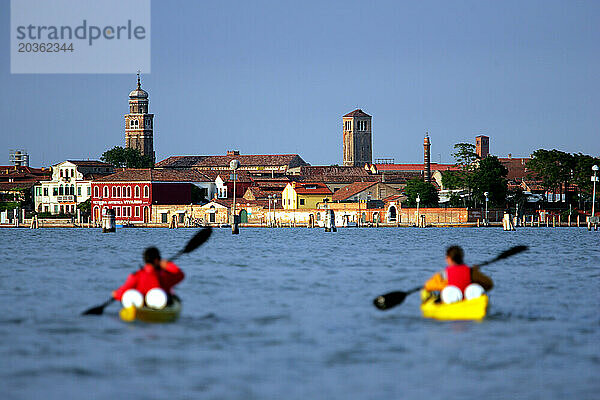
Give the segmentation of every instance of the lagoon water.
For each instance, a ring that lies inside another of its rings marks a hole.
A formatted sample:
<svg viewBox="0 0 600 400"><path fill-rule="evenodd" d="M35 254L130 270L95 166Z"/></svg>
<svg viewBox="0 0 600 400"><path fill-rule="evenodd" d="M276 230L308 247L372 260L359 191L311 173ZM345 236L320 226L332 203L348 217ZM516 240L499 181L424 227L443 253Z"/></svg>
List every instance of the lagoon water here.
<svg viewBox="0 0 600 400"><path fill-rule="evenodd" d="M243 229L238 237L227 229L215 230L210 242L177 262L187 275L177 289L185 304L180 320L170 325L127 324L118 319L118 305L112 304L102 316L80 317L81 310L103 302L140 263L143 247L156 244L165 256L176 253L196 230L121 229L115 234L102 234L98 229L0 229L0 298L5 306L0 318L0 383L3 399L284 399L597 399L600 392L600 232L571 228L522 228L513 233L495 228L447 229L384 228L380 229L340 229L336 234L307 229ZM386 312L377 311L370 302L378 294L415 287L443 266L445 246L462 244L469 263L481 262L516 244L528 244L531 250L485 268L497 285L491 293L491 310L483 322L440 322L420 318L418 294L410 297L401 305Z"/></svg>

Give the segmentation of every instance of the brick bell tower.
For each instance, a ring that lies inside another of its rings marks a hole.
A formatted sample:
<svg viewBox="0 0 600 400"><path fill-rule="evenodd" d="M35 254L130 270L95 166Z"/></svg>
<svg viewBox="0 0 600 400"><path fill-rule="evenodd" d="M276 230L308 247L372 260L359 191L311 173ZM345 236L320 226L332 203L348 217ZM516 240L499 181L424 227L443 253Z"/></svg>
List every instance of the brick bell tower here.
<svg viewBox="0 0 600 400"><path fill-rule="evenodd" d="M362 166L372 163L372 117L364 112L360 109L357 109L343 116L343 166Z"/></svg>
<svg viewBox="0 0 600 400"><path fill-rule="evenodd" d="M148 93L141 88L140 72L138 70L137 79L137 88L130 92L129 97L129 114L124 115L125 121L125 132L126 148L133 148L138 150L142 155L151 157L154 164L155 160L155 154L153 146L153 120L154 114L149 114L149 108Z"/></svg>

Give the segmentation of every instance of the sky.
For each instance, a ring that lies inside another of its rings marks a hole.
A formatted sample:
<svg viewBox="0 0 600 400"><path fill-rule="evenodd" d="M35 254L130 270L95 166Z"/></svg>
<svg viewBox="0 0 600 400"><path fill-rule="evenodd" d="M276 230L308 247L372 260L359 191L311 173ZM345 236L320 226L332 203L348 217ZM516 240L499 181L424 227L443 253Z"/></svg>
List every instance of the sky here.
<svg viewBox="0 0 600 400"><path fill-rule="evenodd" d="M342 164L342 116L358 107L373 116L373 158L392 158L397 162L422 162L424 132L430 132L433 162L451 163L454 143L473 142L478 134L490 136L490 152L499 156L527 157L539 147L600 156L600 1L339 1L236 1L151 1L151 73L142 73L142 87L149 92L150 111L155 114L154 141L157 161L173 155L219 155L235 149L244 154L297 154L313 165ZM105 150L124 145L124 116L128 111L128 93L136 86L135 70L128 74L10 74L10 1L0 0L0 77L0 165L8 165L9 149L26 149L34 166L47 166L69 159L98 159Z"/></svg>

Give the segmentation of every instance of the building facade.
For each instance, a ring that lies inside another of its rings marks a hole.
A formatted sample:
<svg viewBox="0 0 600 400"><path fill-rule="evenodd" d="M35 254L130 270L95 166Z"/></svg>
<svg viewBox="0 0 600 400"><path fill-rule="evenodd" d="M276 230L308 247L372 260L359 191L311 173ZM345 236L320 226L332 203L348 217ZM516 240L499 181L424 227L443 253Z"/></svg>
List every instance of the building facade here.
<svg viewBox="0 0 600 400"><path fill-rule="evenodd" d="M312 209L317 208L318 203L329 202L332 200L332 192L323 182L290 182L285 188L282 193L282 201L284 209Z"/></svg>
<svg viewBox="0 0 600 400"><path fill-rule="evenodd" d="M34 193L34 207L37 212L41 212L55 214L75 214L77 209L77 205L89 199L91 194L91 184L94 179L109 174L113 173L113 165L99 161L85 160L68 160L52 166L52 171L51 180L47 181L41 181L35 186Z"/></svg>
<svg viewBox="0 0 600 400"><path fill-rule="evenodd" d="M196 182L206 182L206 177L196 171L165 171L150 169L127 169L99 179L92 183L92 220L99 223L107 208L115 210L116 221L120 223L152 223L153 207L159 205L174 205L183 204L190 205L194 201L192 193Z"/></svg>
<svg viewBox="0 0 600 400"><path fill-rule="evenodd" d="M125 121L125 134L126 148L132 148L137 150L144 156L150 157L155 163L155 154L153 146L153 122L154 114L149 114L149 106L148 93L141 88L140 76L138 72L137 81L137 88L130 92L129 97L129 113L124 115Z"/></svg>
<svg viewBox="0 0 600 400"><path fill-rule="evenodd" d="M364 112L360 109L357 109L343 116L343 166L361 166L372 163L372 117Z"/></svg>

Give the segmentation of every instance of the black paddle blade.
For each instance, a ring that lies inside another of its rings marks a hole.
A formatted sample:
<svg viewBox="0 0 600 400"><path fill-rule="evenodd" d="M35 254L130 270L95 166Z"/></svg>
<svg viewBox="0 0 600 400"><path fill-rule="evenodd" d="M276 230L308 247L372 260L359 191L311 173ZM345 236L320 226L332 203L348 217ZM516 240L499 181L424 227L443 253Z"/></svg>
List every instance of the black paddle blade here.
<svg viewBox="0 0 600 400"><path fill-rule="evenodd" d="M212 227L205 227L200 231L189 241L185 247L180 253L188 253L194 250L208 240L212 233Z"/></svg>
<svg viewBox="0 0 600 400"><path fill-rule="evenodd" d="M396 292L391 292L387 294L381 295L377 297L373 300L373 305L380 310L386 310L394 307L402 303L408 294L407 292L399 291L394 291Z"/></svg>
<svg viewBox="0 0 600 400"><path fill-rule="evenodd" d="M93 307L83 312L81 315L102 315L105 308L115 300L112 298L100 305L99 306Z"/></svg>

